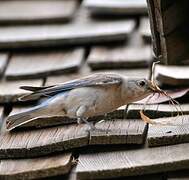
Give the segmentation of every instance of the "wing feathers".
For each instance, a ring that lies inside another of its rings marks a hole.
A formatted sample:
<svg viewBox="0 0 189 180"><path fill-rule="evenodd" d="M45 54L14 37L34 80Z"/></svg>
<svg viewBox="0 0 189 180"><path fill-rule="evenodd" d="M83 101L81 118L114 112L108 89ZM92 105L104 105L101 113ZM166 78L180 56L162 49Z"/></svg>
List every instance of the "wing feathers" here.
<svg viewBox="0 0 189 180"><path fill-rule="evenodd" d="M120 76L116 74L95 74L90 76L89 76L79 79L78 79L61 84L52 86L44 87L38 87L22 86L22 89L33 91L31 94L23 96L18 100L22 101L31 100L38 98L42 96L52 96L61 92L62 92L77 88L91 86L104 86L116 84L121 84L122 80L121 76Z"/></svg>

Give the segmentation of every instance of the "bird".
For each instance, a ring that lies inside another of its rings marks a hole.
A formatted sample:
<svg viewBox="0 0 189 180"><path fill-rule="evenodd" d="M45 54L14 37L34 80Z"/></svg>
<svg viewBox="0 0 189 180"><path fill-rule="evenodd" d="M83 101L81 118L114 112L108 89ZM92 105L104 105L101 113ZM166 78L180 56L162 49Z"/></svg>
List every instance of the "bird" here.
<svg viewBox="0 0 189 180"><path fill-rule="evenodd" d="M77 118L77 122L79 123L83 122L88 124L92 130L96 128L92 125L86 120L90 117L101 115L111 112L124 105L143 99L153 93L153 87L151 81L147 79L130 77L122 75L115 73L97 73L91 75L80 78L56 85L36 87L30 86L22 86L19 88L32 92L28 94L20 97L18 101L29 101L46 97L46 99L37 105L22 112L12 115L8 116L6 120L6 127L9 131L17 127L27 123L41 117L59 115L68 117L73 118Z"/></svg>

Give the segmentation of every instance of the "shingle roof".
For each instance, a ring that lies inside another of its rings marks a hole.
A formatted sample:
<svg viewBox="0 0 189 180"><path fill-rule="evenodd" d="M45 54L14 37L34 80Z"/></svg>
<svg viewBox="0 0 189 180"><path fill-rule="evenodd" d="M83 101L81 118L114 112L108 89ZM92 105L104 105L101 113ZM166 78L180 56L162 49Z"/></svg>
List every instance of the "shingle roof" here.
<svg viewBox="0 0 189 180"><path fill-rule="evenodd" d="M157 37L157 28L154 24L153 1L148 1L149 9L145 0L82 0L29 0L25 1L17 0L0 1L0 74L1 78L0 89L0 130L0 179L66 179L165 179L184 178L189 179L189 171L182 171L189 168L189 110L188 93L178 99L181 105L172 106L166 102L160 104L146 105L145 114L152 118L158 118L162 121L169 119L173 121L176 125L159 126L149 125L142 121L139 112L143 108L142 104L131 104L121 107L115 111L102 116L93 117L88 120L94 121L95 126L105 131L89 131L89 127L85 124L77 124L76 120L58 115L54 116L38 117L33 121L21 126L10 132L5 131L6 117L22 111L36 105L40 101L26 102L20 102L16 99L27 92L18 88L24 85L40 86L58 84L98 72L115 72L132 77L151 78L151 64L154 60L151 44L153 43L154 48L159 47L158 51L165 48L164 44L158 44ZM172 90L183 86L186 88L188 84L188 66L172 66L158 65L155 71L155 76L161 87L167 87ZM173 11L184 4L179 2L165 1L168 3L162 3L162 12L166 12L162 23L170 22L169 12L180 13L180 9ZM174 40L169 41L171 34L167 36L163 33L174 29L174 23L169 26L162 26L159 38L165 40L172 47ZM171 56L175 59L177 51L170 55L171 48L166 50L163 55L169 54L168 62L172 62ZM181 107L184 117L180 116L175 119L171 115L176 115ZM147 13L148 9L150 13L152 34L152 42L149 19ZM158 55L156 50L154 55Z"/></svg>

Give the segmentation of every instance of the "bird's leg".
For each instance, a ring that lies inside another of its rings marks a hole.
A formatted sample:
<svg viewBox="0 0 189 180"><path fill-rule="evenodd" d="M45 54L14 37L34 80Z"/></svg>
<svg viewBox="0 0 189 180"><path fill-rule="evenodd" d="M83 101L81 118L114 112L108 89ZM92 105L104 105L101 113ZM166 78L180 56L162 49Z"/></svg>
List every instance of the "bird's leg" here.
<svg viewBox="0 0 189 180"><path fill-rule="evenodd" d="M90 130L96 130L97 129L94 125L94 124L87 121L87 118L77 118L80 120L77 120L81 122L80 123L83 121L85 123L90 127Z"/></svg>
<svg viewBox="0 0 189 180"><path fill-rule="evenodd" d="M90 128L90 130L94 130L97 128L94 126L95 125L91 123L86 120L88 119L83 117L83 116L86 111L87 111L87 107L85 106L80 106L77 111L76 114L78 118L77 117L77 122L79 125L82 121L86 123Z"/></svg>

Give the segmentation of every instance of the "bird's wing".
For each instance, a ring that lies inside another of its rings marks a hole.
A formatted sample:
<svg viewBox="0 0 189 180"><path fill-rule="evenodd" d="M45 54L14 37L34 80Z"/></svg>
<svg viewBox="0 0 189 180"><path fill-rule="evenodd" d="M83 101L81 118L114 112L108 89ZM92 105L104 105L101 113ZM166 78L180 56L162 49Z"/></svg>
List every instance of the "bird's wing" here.
<svg viewBox="0 0 189 180"><path fill-rule="evenodd" d="M77 88L83 87L96 86L105 86L110 85L121 84L122 80L121 76L120 76L116 74L102 74L98 73L100 74L95 74L79 79L78 79L61 84L52 86L42 87L20 86L22 87L19 88L31 91L33 91L34 92L28 95L22 96L19 100L23 101L36 99L42 96L52 96L57 94L63 92Z"/></svg>

